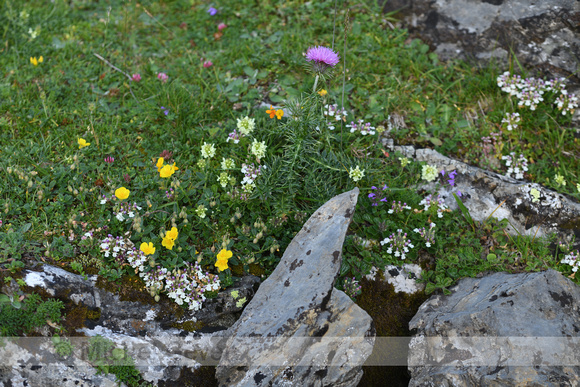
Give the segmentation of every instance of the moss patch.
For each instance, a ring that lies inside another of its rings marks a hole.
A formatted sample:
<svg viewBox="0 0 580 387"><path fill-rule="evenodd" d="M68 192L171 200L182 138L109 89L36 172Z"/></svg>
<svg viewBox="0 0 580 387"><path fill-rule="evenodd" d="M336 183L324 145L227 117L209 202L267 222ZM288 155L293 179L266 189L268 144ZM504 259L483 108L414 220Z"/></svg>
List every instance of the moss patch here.
<svg viewBox="0 0 580 387"><path fill-rule="evenodd" d="M263 267L258 264L253 263L249 265L249 273L256 276L261 278L266 272L263 268Z"/></svg>
<svg viewBox="0 0 580 387"><path fill-rule="evenodd" d="M201 322L187 321L183 323L175 323L171 325L174 329L175 328L187 331L192 332L196 331L204 327L204 324Z"/></svg>
<svg viewBox="0 0 580 387"><path fill-rule="evenodd" d="M241 277L245 274L244 273L243 265L231 265L230 268L233 276L240 277Z"/></svg>
<svg viewBox="0 0 580 387"><path fill-rule="evenodd" d="M99 276L97 281L96 286L102 289L119 295L119 299L122 301L129 301L133 302L138 301L142 303L152 305L156 303L154 299L148 291L147 291L143 282L138 276L123 276L120 283L109 282L101 276Z"/></svg>
<svg viewBox="0 0 580 387"><path fill-rule="evenodd" d="M422 292L410 295L402 292L395 292L394 286L386 282L382 272L378 273L376 282L364 278L361 280L362 292L356 303L371 316L375 325L377 337L409 337L411 333L408 328L409 322L416 313L421 304L429 297ZM388 380L389 386L407 386L410 379L406 366L363 366L364 373L360 383L361 386L382 385ZM375 346L370 358L375 358L379 361L401 354L407 354L407 348L388 348L388 353L380 353L386 349L381 346Z"/></svg>

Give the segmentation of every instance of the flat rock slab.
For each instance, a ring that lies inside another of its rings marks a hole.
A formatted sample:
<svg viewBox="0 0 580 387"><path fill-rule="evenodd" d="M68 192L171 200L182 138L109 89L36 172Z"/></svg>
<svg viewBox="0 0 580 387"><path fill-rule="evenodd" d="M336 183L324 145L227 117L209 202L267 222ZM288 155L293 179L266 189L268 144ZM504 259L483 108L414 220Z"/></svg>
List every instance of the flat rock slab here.
<svg viewBox="0 0 580 387"><path fill-rule="evenodd" d="M384 6L384 12L400 10L399 16L402 20L402 26L409 29L411 35L418 35L432 46L442 59L459 58L468 57L483 61L493 58L507 64L507 59L513 53L524 66L537 66L564 77L572 75L571 81L578 83L576 73L579 62L580 38L577 33L580 22L580 2L572 0L393 0L387 0Z"/></svg>
<svg viewBox="0 0 580 387"><path fill-rule="evenodd" d="M240 318L225 334L225 345L216 374L221 386L237 386L295 385L299 386L322 385L345 386L356 385L362 376L361 366L372 351L374 340L374 331L370 316L351 301L344 293L333 288L342 261L341 252L346 232L353 216L359 190L356 188L331 199L314 213L289 245L276 269L260 287Z"/></svg>
<svg viewBox="0 0 580 387"><path fill-rule="evenodd" d="M409 324L411 330L418 330L411 341L408 361L412 379L409 386L521 386L580 386L580 287L554 270L544 272L515 274L497 273L481 278L465 278L453 287L451 296L435 295L424 303Z"/></svg>
<svg viewBox="0 0 580 387"><path fill-rule="evenodd" d="M556 232L562 243L571 243L572 250L580 248L580 203L564 195L537 184L511 178L449 158L431 149L416 149L411 146L395 146L392 139L382 138L383 144L392 150L401 152L404 156L436 166L438 170L444 169L447 173L456 170L457 174L454 187L449 186L444 178L428 183L423 181L420 187L428 191L437 191L451 211L459 208L451 193L462 191L462 202L468 209L472 218L477 221L484 221L491 216L499 220L506 219L510 222L506 230L512 235L524 235L540 238ZM537 202L530 194L530 188L536 188L540 193L540 198Z"/></svg>

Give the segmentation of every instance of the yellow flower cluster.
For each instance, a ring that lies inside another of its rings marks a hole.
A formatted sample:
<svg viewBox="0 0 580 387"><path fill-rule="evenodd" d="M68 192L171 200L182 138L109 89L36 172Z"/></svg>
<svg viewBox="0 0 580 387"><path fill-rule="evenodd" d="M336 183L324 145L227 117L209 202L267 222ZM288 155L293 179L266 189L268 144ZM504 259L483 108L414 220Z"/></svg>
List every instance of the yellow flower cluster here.
<svg viewBox="0 0 580 387"><path fill-rule="evenodd" d="M43 62L43 56L41 56L37 59L36 57L30 57L30 61L32 65L37 66L38 64Z"/></svg>
<svg viewBox="0 0 580 387"><path fill-rule="evenodd" d="M178 236L178 231L176 227L172 227L172 229L166 233L166 234L162 241L162 245L167 248L167 249L172 250L174 243Z"/></svg>
<svg viewBox="0 0 580 387"><path fill-rule="evenodd" d="M218 253L217 258L215 265L218 269L218 271L223 271L229 268L228 265L228 261L232 256L233 255L231 251L224 249L223 249Z"/></svg>
<svg viewBox="0 0 580 387"><path fill-rule="evenodd" d="M178 170L179 168L175 166L174 162L173 165L165 164L164 166L164 158L160 157L157 162L156 166L161 178L169 178L172 174L173 176L174 172Z"/></svg>

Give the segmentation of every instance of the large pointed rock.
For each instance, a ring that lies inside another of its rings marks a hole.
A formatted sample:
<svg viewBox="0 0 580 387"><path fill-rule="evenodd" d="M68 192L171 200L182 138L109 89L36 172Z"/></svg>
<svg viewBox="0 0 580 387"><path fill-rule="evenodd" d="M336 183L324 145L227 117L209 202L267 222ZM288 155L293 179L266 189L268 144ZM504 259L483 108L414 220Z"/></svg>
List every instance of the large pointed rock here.
<svg viewBox="0 0 580 387"><path fill-rule="evenodd" d="M374 330L370 316L355 304L342 292L333 288L341 263L341 251L347 229L352 219L359 192L356 188L331 199L314 213L289 245L275 271L264 281L238 321L227 332L225 345L216 374L221 386L256 386L279 385L312 386L316 385L355 386L362 376L361 366L371 353L374 342Z"/></svg>

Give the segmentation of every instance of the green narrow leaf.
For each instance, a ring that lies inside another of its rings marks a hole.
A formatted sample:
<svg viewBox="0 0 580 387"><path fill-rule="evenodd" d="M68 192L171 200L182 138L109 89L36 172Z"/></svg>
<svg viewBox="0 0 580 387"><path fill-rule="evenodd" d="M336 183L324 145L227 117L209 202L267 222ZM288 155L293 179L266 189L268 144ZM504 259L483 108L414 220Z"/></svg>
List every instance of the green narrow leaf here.
<svg viewBox="0 0 580 387"><path fill-rule="evenodd" d="M455 193L453 193L453 197L454 197L462 213L472 227L472 228L475 232L475 224L469 212L469 211Z"/></svg>

